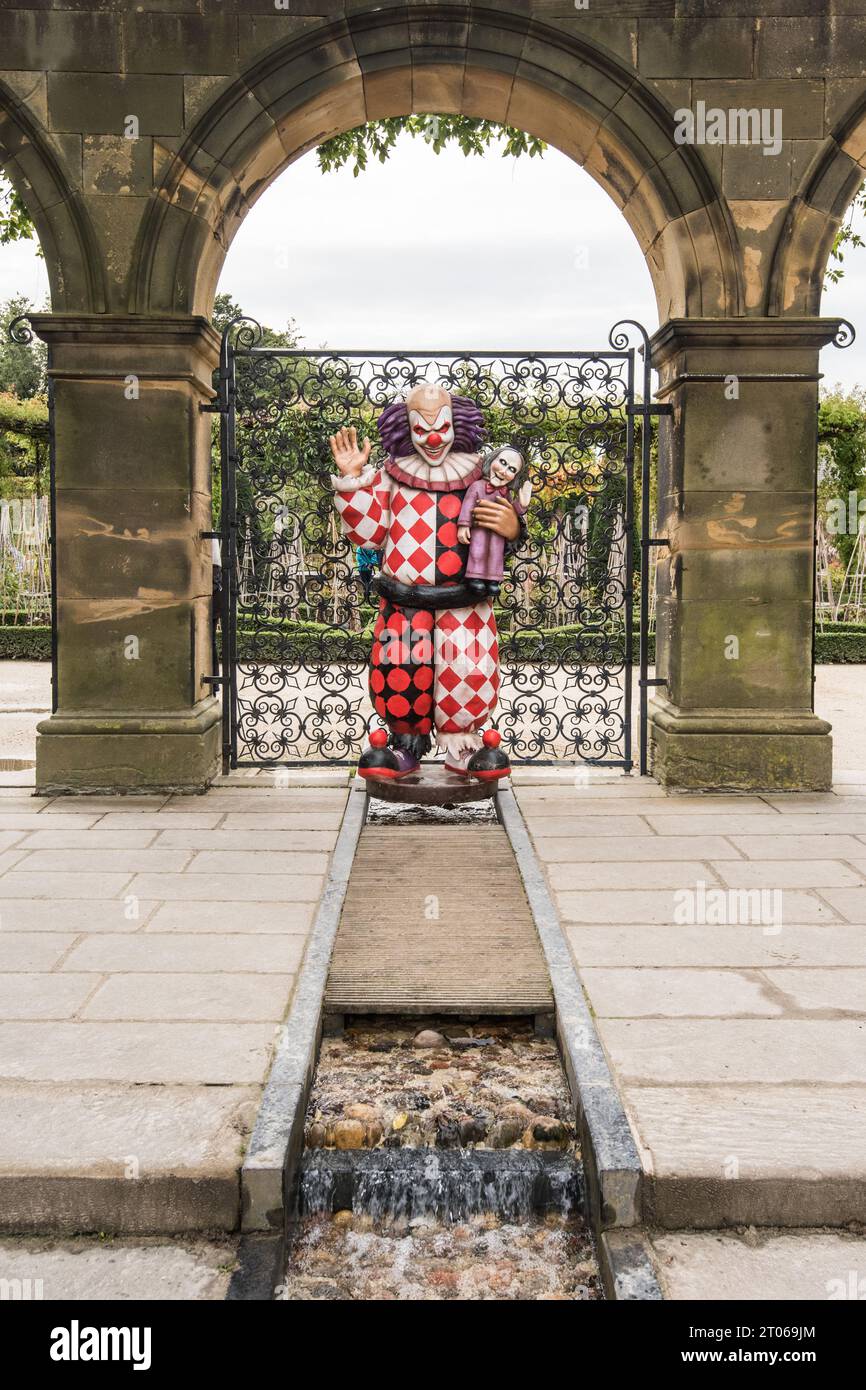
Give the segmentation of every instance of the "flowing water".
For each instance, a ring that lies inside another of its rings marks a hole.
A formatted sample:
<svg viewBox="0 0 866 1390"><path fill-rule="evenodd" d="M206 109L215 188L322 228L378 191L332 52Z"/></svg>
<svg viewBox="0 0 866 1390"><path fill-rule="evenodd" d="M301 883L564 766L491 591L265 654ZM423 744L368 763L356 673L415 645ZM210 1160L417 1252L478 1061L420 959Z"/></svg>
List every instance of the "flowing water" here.
<svg viewBox="0 0 866 1390"><path fill-rule="evenodd" d="M574 1133L571 1102L554 1041L535 1037L528 1021L483 1019L472 1023L437 1020L354 1019L341 1037L324 1039L306 1118L306 1145L297 1179L297 1212L285 1281L276 1295L282 1300L590 1300L602 1297L593 1247L584 1216L583 1174Z"/></svg>

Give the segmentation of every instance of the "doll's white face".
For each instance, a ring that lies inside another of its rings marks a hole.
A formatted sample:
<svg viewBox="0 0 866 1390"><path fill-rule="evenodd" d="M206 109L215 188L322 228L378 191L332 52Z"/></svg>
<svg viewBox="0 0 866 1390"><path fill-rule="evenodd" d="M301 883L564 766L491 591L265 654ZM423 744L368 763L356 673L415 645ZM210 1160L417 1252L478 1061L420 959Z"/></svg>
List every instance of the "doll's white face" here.
<svg viewBox="0 0 866 1390"><path fill-rule="evenodd" d="M415 450L427 463L435 465L443 461L454 444L454 430L451 398L447 391L437 387L424 385L415 388L410 394L406 401L412 442Z"/></svg>
<svg viewBox="0 0 866 1390"><path fill-rule="evenodd" d="M508 446L496 452L491 461L489 475L490 481L497 486L506 486L511 484L518 475L523 465L522 455L515 449Z"/></svg>

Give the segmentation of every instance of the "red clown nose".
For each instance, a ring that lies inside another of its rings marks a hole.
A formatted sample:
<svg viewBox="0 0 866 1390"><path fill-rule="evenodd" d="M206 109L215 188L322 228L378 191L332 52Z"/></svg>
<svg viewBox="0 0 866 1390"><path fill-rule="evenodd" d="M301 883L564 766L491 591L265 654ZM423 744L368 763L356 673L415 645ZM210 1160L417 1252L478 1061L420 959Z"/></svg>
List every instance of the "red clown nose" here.
<svg viewBox="0 0 866 1390"><path fill-rule="evenodd" d="M428 436L426 443L428 447L435 448L439 447L442 443L442 436L439 434L434 432Z"/></svg>

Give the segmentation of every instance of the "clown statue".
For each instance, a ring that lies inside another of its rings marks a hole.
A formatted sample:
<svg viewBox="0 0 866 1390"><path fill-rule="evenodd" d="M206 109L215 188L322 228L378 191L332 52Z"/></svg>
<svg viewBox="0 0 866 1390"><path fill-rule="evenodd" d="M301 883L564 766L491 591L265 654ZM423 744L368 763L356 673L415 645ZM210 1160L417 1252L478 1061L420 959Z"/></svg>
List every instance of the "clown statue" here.
<svg viewBox="0 0 866 1390"><path fill-rule="evenodd" d="M497 703L499 680L497 631L490 598L469 586L465 573L470 548L457 529L467 490L483 476L479 448L483 435L482 415L473 401L425 383L381 412L378 429L388 456L380 467L370 463L371 441L359 445L355 429L342 429L329 440L338 475L332 481L343 533L355 545L382 549L381 571L374 583L381 599L371 654L370 689L374 709L388 729L374 730L359 764L359 775L369 778L397 779L415 772L435 737L449 772L490 780L506 775L510 767L495 729L484 730ZM499 546L520 541L524 523L503 488L492 494L479 493L471 514L471 528L493 533Z"/></svg>

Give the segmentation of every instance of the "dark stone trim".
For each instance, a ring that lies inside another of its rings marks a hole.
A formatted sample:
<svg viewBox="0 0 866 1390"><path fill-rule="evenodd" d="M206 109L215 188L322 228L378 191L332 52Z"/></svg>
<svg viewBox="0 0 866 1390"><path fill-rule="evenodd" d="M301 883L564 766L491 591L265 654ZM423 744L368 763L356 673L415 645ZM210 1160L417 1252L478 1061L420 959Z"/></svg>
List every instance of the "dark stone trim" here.
<svg viewBox="0 0 866 1390"><path fill-rule="evenodd" d="M282 1278L285 1258L285 1240L282 1233L272 1234L251 1233L241 1237L237 1254L237 1266L232 1274L224 1301L272 1301L275 1289Z"/></svg>
<svg viewBox="0 0 866 1390"><path fill-rule="evenodd" d="M598 1257L603 1286L608 1299L615 1301L663 1301L665 1296L657 1276L646 1237L639 1231L612 1230L602 1234L598 1244Z"/></svg>

